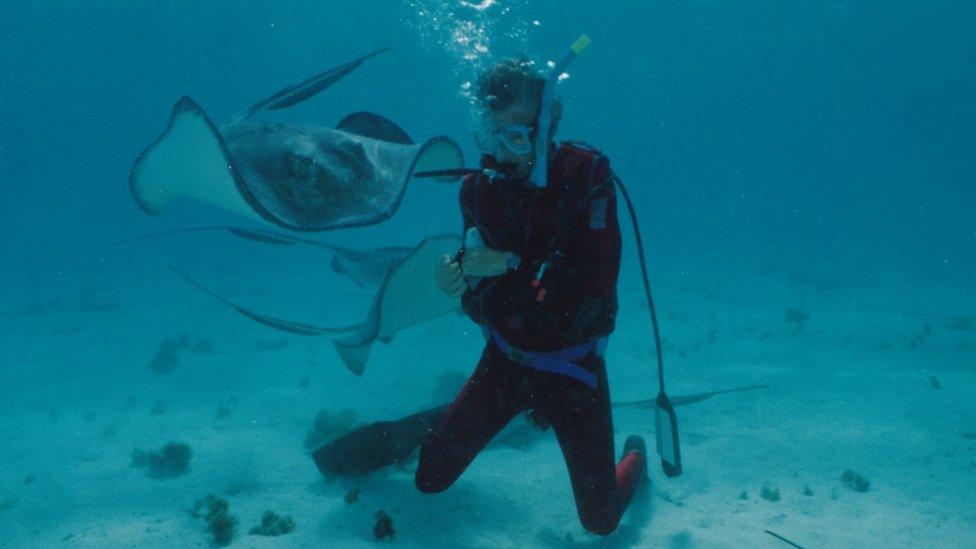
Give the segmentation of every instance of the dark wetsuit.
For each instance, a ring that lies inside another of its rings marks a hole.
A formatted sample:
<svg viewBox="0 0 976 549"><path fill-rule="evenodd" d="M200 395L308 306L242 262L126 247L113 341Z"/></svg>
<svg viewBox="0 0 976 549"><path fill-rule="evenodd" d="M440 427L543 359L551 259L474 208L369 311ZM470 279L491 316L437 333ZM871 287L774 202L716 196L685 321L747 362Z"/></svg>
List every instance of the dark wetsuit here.
<svg viewBox="0 0 976 549"><path fill-rule="evenodd" d="M617 309L616 286L620 260L620 240L615 197L608 160L594 151L564 144L554 151L547 189L530 188L520 181L490 181L484 176L469 176L462 185L460 199L465 229L477 227L487 247L514 252L521 258L520 266L501 276L485 279L462 296L463 308L472 319L518 350L551 352L599 340L612 333ZM456 480L485 445L518 413L532 409L552 426L567 464L580 519L586 530L605 535L615 530L644 468L644 455L629 453L615 466L614 443L608 383L601 348L573 362L595 379L594 386L567 375L546 371L515 361L489 338L477 367L439 425L422 445L415 483L421 491L432 493L445 490ZM539 284L534 284L540 265L549 260ZM484 158L482 166L491 166L491 157Z"/></svg>

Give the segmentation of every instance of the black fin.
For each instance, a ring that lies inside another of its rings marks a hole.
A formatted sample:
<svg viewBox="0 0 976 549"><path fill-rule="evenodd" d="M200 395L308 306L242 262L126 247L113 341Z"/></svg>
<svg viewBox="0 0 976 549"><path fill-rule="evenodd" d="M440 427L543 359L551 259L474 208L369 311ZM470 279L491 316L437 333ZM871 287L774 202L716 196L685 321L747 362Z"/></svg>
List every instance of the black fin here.
<svg viewBox="0 0 976 549"><path fill-rule="evenodd" d="M319 93L356 69L366 60L390 49L384 48L367 54L352 61L320 73L300 83L287 86L276 93L256 103L244 111L233 116L229 123L233 123L250 117L262 110L276 110L286 108L301 102Z"/></svg>
<svg viewBox="0 0 976 549"><path fill-rule="evenodd" d="M336 129L367 137L394 143L407 144L415 144L405 131L389 119L375 113L362 111L353 113L346 116L337 124Z"/></svg>

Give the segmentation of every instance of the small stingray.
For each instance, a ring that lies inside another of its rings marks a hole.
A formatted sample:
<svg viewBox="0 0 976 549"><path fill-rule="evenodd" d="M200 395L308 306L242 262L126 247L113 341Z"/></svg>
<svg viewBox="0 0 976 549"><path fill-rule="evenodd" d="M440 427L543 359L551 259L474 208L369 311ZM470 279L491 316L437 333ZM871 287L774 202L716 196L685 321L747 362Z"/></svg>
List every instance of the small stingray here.
<svg viewBox="0 0 976 549"><path fill-rule="evenodd" d="M388 273L374 299L367 318L358 330L333 342L343 361L350 370L359 376L364 371L372 343L377 339L388 344L396 332L460 309L460 300L443 293L435 284L435 271L439 257L446 255L454 255L461 246L461 236L445 234L425 238L418 246L409 253Z"/></svg>
<svg viewBox="0 0 976 549"><path fill-rule="evenodd" d="M223 226L178 229L130 238L115 243L124 244L154 238L178 234L212 231L226 231L238 237L257 242L275 245L288 245L303 244L328 250L334 253L331 265L334 271L347 276L358 285L365 288L374 288L379 286L393 267L397 265L413 248L400 246L382 247L369 250L358 250L311 239L292 236L260 229L252 229Z"/></svg>
<svg viewBox="0 0 976 549"><path fill-rule="evenodd" d="M388 466L406 461L413 452L418 448L425 437L444 419L449 407L445 405L408 416L399 420L374 422L356 429L325 444L313 452L312 458L322 475L330 478L334 476L357 477Z"/></svg>
<svg viewBox="0 0 976 549"><path fill-rule="evenodd" d="M377 339L388 344L397 332L459 309L459 299L448 296L437 288L434 279L434 272L438 258L446 254L454 254L461 245L460 235L439 235L426 238L399 261L386 275L375 296L365 321L358 324L339 327L323 327L283 319L254 312L235 303L206 288L174 267L169 267L192 285L245 316L264 325L293 334L311 336L334 334L344 334L343 338L332 340L346 366L357 375L361 375L365 369L372 343Z"/></svg>
<svg viewBox="0 0 976 549"><path fill-rule="evenodd" d="M255 220L296 231L316 231L376 224L392 216L401 203L406 185L415 170L458 168L464 164L461 149L453 140L440 135L417 145L397 124L375 113L357 112L344 117L335 128L253 121L255 114L290 107L317 94L385 50L379 50L285 88L236 115L219 129L193 99L185 96L175 104L165 132L138 156L129 174L130 189L135 202L147 213L157 215L179 196L189 196Z"/></svg>

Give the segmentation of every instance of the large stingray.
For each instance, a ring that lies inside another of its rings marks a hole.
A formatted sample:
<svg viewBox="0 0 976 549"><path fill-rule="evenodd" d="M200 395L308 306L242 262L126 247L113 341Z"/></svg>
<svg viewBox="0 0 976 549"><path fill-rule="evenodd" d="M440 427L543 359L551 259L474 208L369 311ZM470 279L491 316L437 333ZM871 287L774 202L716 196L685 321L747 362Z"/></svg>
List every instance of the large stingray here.
<svg viewBox="0 0 976 549"><path fill-rule="evenodd" d="M317 94L384 50L379 50L285 88L236 115L219 129L193 100L185 96L175 104L167 127L161 136L140 154L130 171L130 190L137 204L147 213L157 214L179 196L190 196L256 220L295 231L315 231L374 224L391 217L401 202L408 181L415 170L460 168L463 164L462 152L454 141L441 135L417 144L395 123L375 113L359 112L348 115L335 128L254 121L257 113L290 107Z"/></svg>
<svg viewBox="0 0 976 549"><path fill-rule="evenodd" d="M459 300L441 292L433 282L437 259L446 254L454 254L461 246L461 237L457 235L438 235L425 238L418 246L411 250L388 271L373 300L366 319L361 323L338 327L323 327L286 320L252 311L229 300L209 290L178 270L172 269L190 283L251 319L276 329L299 335L314 336L341 334L333 342L344 364L356 375L361 375L365 369L370 350L375 339L388 344L397 332L459 309Z"/></svg>

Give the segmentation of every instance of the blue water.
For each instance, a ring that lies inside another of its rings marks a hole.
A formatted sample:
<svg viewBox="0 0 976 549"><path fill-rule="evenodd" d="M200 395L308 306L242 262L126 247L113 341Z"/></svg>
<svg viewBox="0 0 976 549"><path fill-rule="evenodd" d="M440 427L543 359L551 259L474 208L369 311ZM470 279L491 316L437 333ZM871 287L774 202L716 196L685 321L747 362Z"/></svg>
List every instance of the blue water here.
<svg viewBox="0 0 976 549"><path fill-rule="evenodd" d="M478 155L468 136L468 107L459 87L492 60L524 50L540 62L554 58L582 31L593 36L593 46L559 90L569 105L560 137L584 139L605 150L636 194L662 265L673 259L707 265L716 254L732 261L745 257L757 263L852 261L863 265L963 272L973 266L974 140L976 46L969 31L975 9L966 2L755 3L748 5L628 3L597 10L581 2L562 6L500 1L481 11L458 5L424 9L424 2L375 3L361 2L178 5L97 1L64 5L52 2L2 5L1 170L9 189L0 220L10 251L15 280L31 279L54 266L46 249L84 257L96 243L156 226L135 208L124 189L130 162L163 125L171 103L184 93L193 96L218 120L290 82L379 46L391 46L392 52L325 95L283 116L332 124L345 113L365 108L392 116L413 135L451 134L466 146L472 161ZM457 33L485 43L486 54L458 43ZM438 228L452 226L448 207Z"/></svg>
<svg viewBox="0 0 976 549"><path fill-rule="evenodd" d="M174 260L223 285L247 287L252 279L308 268L310 284L329 263L224 240L186 238L138 248L118 247L112 241L165 229L213 224L233 219L206 207L188 203L154 218L139 210L129 194L127 176L135 156L164 128L172 105L181 95L190 95L218 121L288 84L382 46L391 48L321 95L278 116L282 120L331 126L350 111L369 110L389 116L416 138L445 134L461 143L469 166L477 161L466 84L493 62L524 51L541 65L559 56L583 32L593 41L558 88L566 106L558 138L585 140L604 151L635 197L653 276L670 282L686 275L700 283L735 282L735 302L761 301L765 274L833 279L899 277L905 287L951 287L939 300L961 305L946 315L971 315L976 276L976 3L963 1L549 2L507 1L346 0L258 2L48 1L0 2L0 210L2 306L8 317L7 340L13 349L32 337L13 327L26 306L90 289L125 306L126 297L111 290L154 293L154 283L178 284L162 268ZM415 181L398 213L385 224L319 236L356 246L412 245L428 234L458 231L456 187ZM621 284L633 290L638 283L633 253L627 247ZM129 338L124 321L99 317L121 343ZM899 294L875 288L866 301L891 304ZM363 313L329 310L328 322ZM216 325L229 317L208 309ZM186 310L200 306L195 293Z"/></svg>

